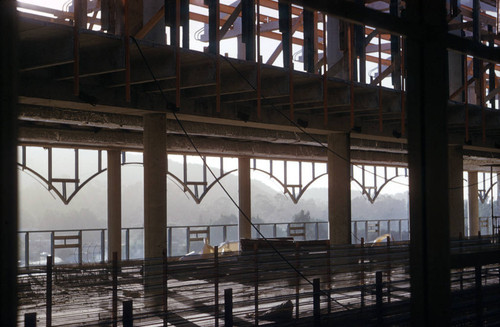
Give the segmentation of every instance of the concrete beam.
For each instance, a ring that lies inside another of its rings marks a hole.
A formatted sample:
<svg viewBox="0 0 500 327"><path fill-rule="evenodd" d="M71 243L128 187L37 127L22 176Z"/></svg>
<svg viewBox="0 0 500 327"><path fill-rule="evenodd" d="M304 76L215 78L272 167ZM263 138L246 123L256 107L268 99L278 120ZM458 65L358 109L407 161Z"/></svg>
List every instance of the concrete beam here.
<svg viewBox="0 0 500 327"><path fill-rule="evenodd" d="M20 33L19 54L19 63L21 71L30 71L48 67L58 66L74 62L72 32L70 29L64 31L50 27L45 27L45 31L48 29L52 29L54 34L49 38L42 38L37 35L38 31L33 31L29 30ZM33 53L38 55L34 58Z"/></svg>
<svg viewBox="0 0 500 327"><path fill-rule="evenodd" d="M121 72L125 70L125 56L123 46L123 41L120 39L113 39L97 50L94 48L81 48L79 54L80 58L79 73L80 78L91 77L91 76L108 74L115 72ZM65 65L52 70L55 79L62 80L72 80L74 75L74 69L73 65Z"/></svg>
<svg viewBox="0 0 500 327"><path fill-rule="evenodd" d="M132 151L143 151L141 132L124 132L108 130L76 130L70 129L66 130L35 127L20 127L18 143L23 145L67 147L73 147L93 149L120 149ZM237 157L245 156L254 158L313 161L326 162L326 156L325 149L319 146L279 143L272 143L260 141L251 142L226 139L218 139L199 136L192 136L193 141L202 154L207 155ZM351 148L351 161L356 164L371 164L393 166L407 166L407 154L399 152L369 151L369 148ZM167 135L168 144L167 151L171 153L196 154L195 150L187 138L182 135Z"/></svg>

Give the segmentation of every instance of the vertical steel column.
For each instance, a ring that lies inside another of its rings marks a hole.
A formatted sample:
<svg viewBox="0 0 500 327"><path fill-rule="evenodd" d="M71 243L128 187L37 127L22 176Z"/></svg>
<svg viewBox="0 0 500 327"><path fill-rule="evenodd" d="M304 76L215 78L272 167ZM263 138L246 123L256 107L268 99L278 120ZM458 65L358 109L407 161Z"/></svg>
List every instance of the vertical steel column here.
<svg viewBox="0 0 500 327"><path fill-rule="evenodd" d="M328 292L327 290L328 296L328 304L327 306L328 310L328 314L331 314L331 301L332 303L331 294L332 285L331 281L332 277L331 264L331 247L329 239L325 242L326 246L326 254L327 258L326 259L327 269L326 273L327 279L327 284Z"/></svg>
<svg viewBox="0 0 500 327"><path fill-rule="evenodd" d="M360 304L361 310L363 310L365 305L365 254L365 240L362 236L360 244L361 246L361 260L360 258L361 270L360 272L361 276L361 283L360 281L361 287L361 291L360 298L361 296Z"/></svg>
<svg viewBox="0 0 500 327"><path fill-rule="evenodd" d="M394 70L392 74L392 84L396 90L401 90L401 68L400 63L401 59L400 46L400 37L397 35L391 35L391 64L394 65ZM390 15L398 17L399 15L399 4L400 0L390 0Z"/></svg>
<svg viewBox="0 0 500 327"><path fill-rule="evenodd" d="M365 25L356 24L354 27L354 38L355 54L354 59L355 61L354 65L357 66L357 58L359 58L359 78L356 80L365 85L366 81L366 57L365 34ZM357 4L361 7L365 7L365 0L355 0ZM358 73L357 67L355 67L355 71Z"/></svg>
<svg viewBox="0 0 500 327"><path fill-rule="evenodd" d="M492 92L496 87L496 72L495 74L496 63L494 62L490 62L489 75L489 83L488 88L489 86L489 92ZM496 109L496 95L490 99L490 104L492 108L492 109ZM495 47L495 43L493 38L491 38L489 41L488 45L491 49ZM490 37L493 37L493 29L491 25L488 25L488 30L489 34L488 34Z"/></svg>
<svg viewBox="0 0 500 327"><path fill-rule="evenodd" d="M327 44L327 39L326 14L323 14L323 71L323 108L324 122L324 126L328 126L328 75L327 77L328 69ZM313 164L313 171L314 169L314 162ZM314 178L314 172L313 175Z"/></svg>
<svg viewBox="0 0 500 327"><path fill-rule="evenodd" d="M83 261L82 244L82 231L81 229L78 233L78 261L79 265L82 265Z"/></svg>
<svg viewBox="0 0 500 327"><path fill-rule="evenodd" d="M30 238L29 236L29 232L26 232L25 235L25 267L28 268L29 268L30 262L30 249L29 242Z"/></svg>
<svg viewBox="0 0 500 327"><path fill-rule="evenodd" d="M127 300L129 301L123 301L123 327L132 327L133 325L133 301L131 300Z"/></svg>
<svg viewBox="0 0 500 327"><path fill-rule="evenodd" d="M242 42L245 43L245 47L246 51L245 58L248 61L255 61L255 0L241 0L242 6L241 14L242 16Z"/></svg>
<svg viewBox="0 0 500 327"><path fill-rule="evenodd" d="M180 108L181 104L180 91L181 81L181 77L180 73L181 69L180 60L180 7L180 0L176 0L175 23L175 59L176 69L175 67L176 75L176 108Z"/></svg>
<svg viewBox="0 0 500 327"><path fill-rule="evenodd" d="M484 325L483 316L483 308L482 275L482 268L480 265L475 267L475 297L476 319L476 326L482 326Z"/></svg>
<svg viewBox="0 0 500 327"><path fill-rule="evenodd" d="M317 42L317 38L315 41L314 37L317 36L315 32L317 28L317 25L315 25L315 14L312 10L304 9L303 14L303 31L304 42L302 50L303 54L303 64L304 70L310 73L314 73L315 61L314 62L315 54L315 43Z"/></svg>
<svg viewBox="0 0 500 327"><path fill-rule="evenodd" d="M172 243L173 245L172 236L172 227L168 227L167 230L167 252L169 257L173 256L172 255Z"/></svg>
<svg viewBox="0 0 500 327"><path fill-rule="evenodd" d="M218 250L218 246L215 246L214 249L214 302L214 309L215 327L219 327L219 273L219 265Z"/></svg>
<svg viewBox="0 0 500 327"><path fill-rule="evenodd" d="M254 307L255 317L254 322L255 326L259 326L259 295L258 297L259 291L259 272L258 243L254 243L254 275L255 273L254 280Z"/></svg>
<svg viewBox="0 0 500 327"><path fill-rule="evenodd" d="M239 206L240 210L239 215L239 239L247 238L251 238L251 190L250 165L250 158L238 158L238 177L239 199Z"/></svg>
<svg viewBox="0 0 500 327"><path fill-rule="evenodd" d="M121 260L121 243L122 209L121 204L122 200L121 195L121 173L120 150L107 150L107 167L108 165L107 174L107 214L108 236L108 256L115 252L118 253L118 260Z"/></svg>
<svg viewBox="0 0 500 327"><path fill-rule="evenodd" d="M410 221L411 225L410 262L411 286L411 317L413 326L427 326L431 325L444 326L450 324L450 262L448 190L448 174L443 174L448 168L446 115L448 98L446 37L448 32L446 17L446 0L423 0L418 2L407 2L407 18L410 24L418 24L420 30L426 30L425 39L413 34L407 37L407 92L408 120L412 122L408 127L408 158L410 174Z"/></svg>
<svg viewBox="0 0 500 327"><path fill-rule="evenodd" d="M230 288L224 290L224 297L225 301L224 305L225 309L224 315L225 319L225 327L233 327L233 300L232 289Z"/></svg>
<svg viewBox="0 0 500 327"><path fill-rule="evenodd" d="M483 68L483 61L474 57L473 62L473 69L474 77L476 81L476 100L477 104L481 106L482 120L482 139L484 143L486 140L486 115L484 99L485 91L485 84ZM480 18L481 4L480 0L473 0L472 16L473 30L473 41L481 44L481 27Z"/></svg>
<svg viewBox="0 0 500 327"><path fill-rule="evenodd" d="M113 252L112 255L112 319L113 327L116 327L118 324L118 269L118 256L117 252Z"/></svg>
<svg viewBox="0 0 500 327"><path fill-rule="evenodd" d="M382 78L379 78L378 93L379 118L379 131L382 132L383 130L383 122L382 93ZM382 57L381 43L382 33L378 33L378 69L379 77L383 76L382 75L382 60L381 55Z"/></svg>
<svg viewBox="0 0 500 327"><path fill-rule="evenodd" d="M261 119L261 96L262 98L261 89L262 86L261 75L262 58L261 53L261 42L260 38L261 34L260 19L260 0L256 0L257 10L257 74L256 78L257 80L257 115L258 119Z"/></svg>
<svg viewBox="0 0 500 327"><path fill-rule="evenodd" d="M464 79L464 93L465 125L465 142L469 142L469 105L468 107L469 101L469 89L468 74L468 70L467 55L464 55L463 69Z"/></svg>
<svg viewBox="0 0 500 327"><path fill-rule="evenodd" d="M101 263L104 263L105 261L105 229L101 229L101 247L100 245L101 249ZM121 231L120 232L121 234Z"/></svg>
<svg viewBox="0 0 500 327"><path fill-rule="evenodd" d="M128 0L123 0L123 4L124 10L123 9L124 19L124 25L123 38L125 54L125 98L127 102L131 102L131 78L130 55L130 34L129 11L129 7Z"/></svg>
<svg viewBox="0 0 500 327"><path fill-rule="evenodd" d="M52 325L52 295L53 265L53 256L47 256L46 267L46 325L47 327L51 327Z"/></svg>
<svg viewBox="0 0 500 327"><path fill-rule="evenodd" d="M84 0L74 0L73 3L74 11L73 13L74 17L73 22L74 20L73 31L73 61L74 59L73 66L73 92L75 96L79 96L79 33L80 35L79 29L81 28L80 3Z"/></svg>
<svg viewBox="0 0 500 327"><path fill-rule="evenodd" d="M349 71L350 93L350 128L353 129L355 121L354 112L354 88L355 70L354 63L355 65L354 46L354 28L352 24L348 24L348 53Z"/></svg>
<svg viewBox="0 0 500 327"><path fill-rule="evenodd" d="M298 320L300 317L300 290L301 276L298 274L296 274L295 301L295 318ZM300 260L300 243L296 242L298 243L295 243L295 267L298 271L299 270L301 269ZM287 234L289 235L289 231Z"/></svg>
<svg viewBox="0 0 500 327"><path fill-rule="evenodd" d="M491 207L491 216L492 230L491 235L493 235L495 234L494 221L494 197L493 178L493 165L491 165L490 168L490 193L491 199L490 203Z"/></svg>
<svg viewBox="0 0 500 327"><path fill-rule="evenodd" d="M163 300L163 327L167 327L168 323L168 274L167 276L168 270L168 262L167 253L168 252L164 251L163 256L163 272L162 270L163 280L162 284L163 294L162 298Z"/></svg>
<svg viewBox="0 0 500 327"><path fill-rule="evenodd" d="M125 236L126 252L126 260L128 261L130 258L130 229L128 228L127 227Z"/></svg>
<svg viewBox="0 0 500 327"><path fill-rule="evenodd" d="M377 270L376 275L376 310L377 322L377 326L383 326L383 289L382 276L382 272Z"/></svg>
<svg viewBox="0 0 500 327"><path fill-rule="evenodd" d="M216 1L215 8L215 31L216 45L215 43L216 66L216 112L220 112L221 108L221 74L220 51L220 5L219 1Z"/></svg>
<svg viewBox="0 0 500 327"><path fill-rule="evenodd" d="M181 0L180 5L180 24L182 27L183 36L182 41L182 47L186 49L189 49L190 39L190 33L189 24L190 26L189 17L189 12L190 14L189 7L189 0Z"/></svg>
<svg viewBox="0 0 500 327"><path fill-rule="evenodd" d="M33 313L25 313L24 318L25 316L25 321L24 326L27 327L36 327L37 325L37 313L35 312Z"/></svg>
<svg viewBox="0 0 500 327"><path fill-rule="evenodd" d="M321 326L321 318L320 313L321 315L320 304L320 279L316 277L313 281L313 310L314 322L314 326L317 327Z"/></svg>
<svg viewBox="0 0 500 327"><path fill-rule="evenodd" d="M406 88L406 65L405 61L406 55L405 39L402 40L401 51L402 52L401 59L401 135L404 136L406 132L405 119L406 121L406 100L405 96Z"/></svg>

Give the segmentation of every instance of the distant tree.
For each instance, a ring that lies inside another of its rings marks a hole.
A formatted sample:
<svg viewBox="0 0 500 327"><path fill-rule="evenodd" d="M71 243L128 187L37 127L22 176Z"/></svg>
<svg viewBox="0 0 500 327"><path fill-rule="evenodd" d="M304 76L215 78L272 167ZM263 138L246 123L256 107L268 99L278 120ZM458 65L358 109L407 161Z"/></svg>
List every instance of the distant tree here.
<svg viewBox="0 0 500 327"><path fill-rule="evenodd" d="M305 211L302 209L301 211L293 216L293 221L296 222L308 222L312 221L311 216L310 218L310 213L309 211Z"/></svg>
<svg viewBox="0 0 500 327"><path fill-rule="evenodd" d="M238 222L238 218L233 214L226 215L221 213L220 218L217 219L212 221L211 224L216 225L221 225L234 224Z"/></svg>

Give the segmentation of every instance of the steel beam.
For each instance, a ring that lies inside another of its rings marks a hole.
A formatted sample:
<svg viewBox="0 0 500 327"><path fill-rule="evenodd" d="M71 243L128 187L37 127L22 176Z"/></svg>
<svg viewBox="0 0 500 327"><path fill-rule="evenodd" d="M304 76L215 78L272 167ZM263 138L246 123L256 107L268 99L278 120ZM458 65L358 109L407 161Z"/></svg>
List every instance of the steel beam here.
<svg viewBox="0 0 500 327"><path fill-rule="evenodd" d="M312 10L317 10L342 19L348 21L364 25L375 26L379 29L394 34L406 36L411 34L416 35L420 33L418 29L414 28L415 24L412 24L396 17L367 7L358 3L346 0L282 0L285 2L291 3Z"/></svg>

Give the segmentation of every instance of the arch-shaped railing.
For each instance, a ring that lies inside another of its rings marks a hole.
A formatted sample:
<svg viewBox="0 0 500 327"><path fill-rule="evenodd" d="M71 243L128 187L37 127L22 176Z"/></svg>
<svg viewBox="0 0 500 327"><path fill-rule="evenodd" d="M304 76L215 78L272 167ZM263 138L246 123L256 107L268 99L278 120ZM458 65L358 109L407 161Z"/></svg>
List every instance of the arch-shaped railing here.
<svg viewBox="0 0 500 327"><path fill-rule="evenodd" d="M265 169L258 166L256 158L251 160L251 169L267 175L282 187L284 194L288 194L293 203L297 203L312 184L327 174L326 163L279 160L263 160L270 163ZM107 170L102 165L102 150L97 150L98 163L96 172L80 183L79 174L79 149L75 149L75 167L74 178L52 178L52 163L53 159L52 148L47 148L48 164L46 177L27 164L26 155L26 147L22 145L21 162L17 164L22 171L27 171L47 186L48 191L53 191L66 206L85 185ZM225 177L237 171L237 168L226 171L224 169L224 157L213 157L221 161L216 171L216 175L212 177L206 162L206 156L202 161L202 177L194 180L188 178L188 155L182 155L182 177L169 170L166 173L199 205L210 190ZM407 168L393 167L388 173L388 167L351 165L351 180L360 186L362 194L366 196L370 203L374 203L384 187L398 177L408 177ZM121 165L143 165L143 161L127 161L126 151L121 154ZM489 189L479 190L479 198L484 203L493 186L498 183L492 183ZM281 177L276 173L275 165L281 165L282 172ZM71 184L74 186L73 192L69 193L66 187ZM290 169L290 164L295 164L296 168ZM304 173L304 169L309 169L309 173ZM291 184L290 180L299 181ZM354 173L355 168L359 169ZM371 167L372 172L367 167ZM371 174L371 178L366 177ZM307 164L308 168L303 167Z"/></svg>
<svg viewBox="0 0 500 327"><path fill-rule="evenodd" d="M317 166L326 164L325 163L311 162L307 162L310 164L309 169L310 180L305 181L304 173L303 162L299 161L277 160L270 159L268 162L267 169L259 168L259 166L256 158L251 161L251 169L265 174L280 184L283 189L284 194L288 194L295 205L300 199L308 188L316 181L327 174L325 166L325 171L321 173L317 173ZM291 163L297 164L295 173L298 173L298 183L289 183L290 176L289 175L289 169L288 165ZM283 170L283 179L281 179L275 174L274 163L281 163Z"/></svg>
<svg viewBox="0 0 500 327"><path fill-rule="evenodd" d="M67 190L66 186L67 182L62 182L62 192L57 189L53 184L53 183L31 168L18 163L18 167L20 167L22 171L28 171L35 176L42 182L46 184L49 192L52 191L58 196L65 205L68 205L71 201L82 188L92 180L102 173L108 170L104 167L102 170L97 172L91 176L82 183L75 187L75 190L68 196Z"/></svg>
<svg viewBox="0 0 500 327"><path fill-rule="evenodd" d="M256 168L251 168L254 170L265 174L269 176L278 183L280 184L284 191L284 193L289 195L294 204L297 204L300 199L308 188L316 181L323 176L327 175L327 173L323 173L317 176L306 184L305 186L299 185L288 185L283 182L277 177L266 171L262 169Z"/></svg>
<svg viewBox="0 0 500 327"><path fill-rule="evenodd" d="M213 182L209 184L204 182L200 182L201 184L187 183L183 182L180 178L173 174L174 173L167 172L167 175L170 176L184 188L184 192L187 192L193 199L199 205L203 199L211 189L221 181L225 177L237 171L237 169L233 169L224 173L216 178ZM199 193L199 187L203 187L203 192ZM193 189L190 188L193 187Z"/></svg>
<svg viewBox="0 0 500 327"><path fill-rule="evenodd" d="M387 185L395 179L399 177L408 177L408 173L407 168L394 167L394 174L388 176L387 167L379 167L383 169L383 173L381 176L377 171L377 166L369 166L373 168L373 172L367 172L366 168L367 166L363 165L359 166L351 165L351 180L360 186L362 194L366 196L369 202L373 204L385 186ZM356 178L353 173L354 167L361 169L361 182ZM366 181L366 175L368 174L372 175L373 181L372 185L368 185ZM378 180L382 180L382 184L378 184ZM400 173L402 169L403 173Z"/></svg>
<svg viewBox="0 0 500 327"><path fill-rule="evenodd" d="M74 178L53 178L52 173L52 163L53 159L52 148L47 148L48 167L47 168L47 178L33 168L28 166L26 158L26 146L21 146L21 162L17 164L21 171L27 171L34 175L38 180L47 185L47 189L49 192L53 191L62 202L67 206L71 201L82 188L102 173L108 169L102 167L102 151L98 149L98 160L97 171L84 181L80 183L79 172L79 149L74 149L75 153L75 167ZM74 187L74 191L68 194L67 187L71 183ZM60 190L57 186L57 183L61 185Z"/></svg>

